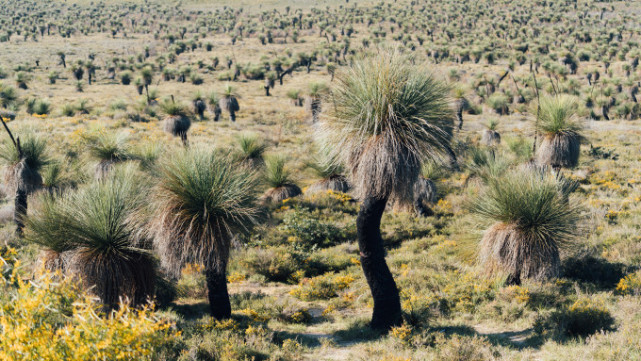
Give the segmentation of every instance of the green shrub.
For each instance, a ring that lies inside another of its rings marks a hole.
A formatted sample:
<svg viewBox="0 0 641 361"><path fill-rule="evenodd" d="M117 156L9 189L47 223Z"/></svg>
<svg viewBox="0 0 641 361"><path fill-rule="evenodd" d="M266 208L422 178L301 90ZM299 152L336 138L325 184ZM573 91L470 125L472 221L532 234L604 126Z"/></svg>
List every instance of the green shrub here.
<svg viewBox="0 0 641 361"><path fill-rule="evenodd" d="M615 321L613 317L602 302L592 300L588 298L581 298L572 305L550 313L547 315L539 315L535 321L534 325L534 329L537 334L542 335L548 334L575 337L585 337L601 331L610 331L614 329Z"/></svg>
<svg viewBox="0 0 641 361"><path fill-rule="evenodd" d="M317 217L312 216L310 213L300 209L295 209L293 213L289 213L284 217L282 225L280 227L285 234L289 236L288 241L307 249L318 247L322 248L332 246L345 241L346 235L344 231L330 223L320 221Z"/></svg>
<svg viewBox="0 0 641 361"><path fill-rule="evenodd" d="M243 267L252 273L264 276L267 280L275 282L296 282L304 272L301 268L304 258L299 252L293 252L289 249L285 247L263 249L257 248L249 249L240 262Z"/></svg>
<svg viewBox="0 0 641 361"><path fill-rule="evenodd" d="M26 104L27 108L27 112L30 114L41 115L45 115L49 114L51 110L51 106L49 102L45 100L39 99L29 99Z"/></svg>

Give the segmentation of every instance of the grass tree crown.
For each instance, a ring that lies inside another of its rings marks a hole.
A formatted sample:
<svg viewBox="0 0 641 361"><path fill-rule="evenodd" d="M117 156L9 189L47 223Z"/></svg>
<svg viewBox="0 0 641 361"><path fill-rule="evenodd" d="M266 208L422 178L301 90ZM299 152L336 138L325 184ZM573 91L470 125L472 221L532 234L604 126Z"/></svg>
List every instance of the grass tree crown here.
<svg viewBox="0 0 641 361"><path fill-rule="evenodd" d="M569 198L569 194L577 187L545 167L541 168L535 167L508 170L502 174L488 179L488 185L484 192L471 203L471 210L482 218L496 223L486 232L480 246L480 259L489 271L505 271L519 279L525 278L546 279L558 275L560 268L559 250L571 245L580 232L580 224L582 212L580 206Z"/></svg>
<svg viewBox="0 0 641 361"><path fill-rule="evenodd" d="M157 212L153 219L154 238L165 267L174 273L179 274L181 267L187 263L199 263L204 265L206 269L224 268L228 259L231 242L236 235L248 233L261 216L255 201L256 176L245 168L232 163L229 156L217 151L194 148L175 154L162 165L162 174L156 190Z"/></svg>
<svg viewBox="0 0 641 361"><path fill-rule="evenodd" d="M571 96L563 94L555 96L546 96L541 98L539 104L539 120L537 124L538 130L547 135L567 134L568 135L578 135L582 127L576 118L577 106L578 108L577 100Z"/></svg>
<svg viewBox="0 0 641 361"><path fill-rule="evenodd" d="M354 65L338 74L336 84L328 97L328 113L323 119L320 130L325 147L336 153L339 159L348 165L356 192L361 197L385 198L393 194L403 197L410 196L413 185L419 175L422 162L427 159L436 158L451 152L450 145L453 126L453 115L448 98L449 90L447 86L433 77L423 67L412 65L413 61L396 50L379 50L378 55L356 61Z"/></svg>

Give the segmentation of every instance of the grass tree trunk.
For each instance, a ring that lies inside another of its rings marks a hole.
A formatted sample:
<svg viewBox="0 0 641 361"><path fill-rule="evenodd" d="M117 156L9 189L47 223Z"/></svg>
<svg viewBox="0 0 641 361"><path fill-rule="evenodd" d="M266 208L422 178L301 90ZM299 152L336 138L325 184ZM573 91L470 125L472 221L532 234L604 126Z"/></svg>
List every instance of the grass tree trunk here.
<svg viewBox="0 0 641 361"><path fill-rule="evenodd" d="M221 266L222 270L214 269L206 271L206 281L208 289L208 296L212 315L216 320L226 319L231 317L231 306L227 286L227 282L225 268Z"/></svg>
<svg viewBox="0 0 641 361"><path fill-rule="evenodd" d="M16 192L14 202L14 220L16 224L16 233L20 238L23 234L24 224L24 220L26 216L28 203L27 204L28 195L26 190L22 186L18 186Z"/></svg>
<svg viewBox="0 0 641 361"><path fill-rule="evenodd" d="M381 219L387 203L387 198L379 199L370 197L364 200L357 217L357 235L362 267L373 297L374 303L373 315L370 326L375 329L387 330L402 323L401 307L399 293L392 275L385 261L385 253L380 228Z"/></svg>
<svg viewBox="0 0 641 361"><path fill-rule="evenodd" d="M463 125L463 108L461 107L457 107L456 112L456 116L458 123L458 129L461 130Z"/></svg>

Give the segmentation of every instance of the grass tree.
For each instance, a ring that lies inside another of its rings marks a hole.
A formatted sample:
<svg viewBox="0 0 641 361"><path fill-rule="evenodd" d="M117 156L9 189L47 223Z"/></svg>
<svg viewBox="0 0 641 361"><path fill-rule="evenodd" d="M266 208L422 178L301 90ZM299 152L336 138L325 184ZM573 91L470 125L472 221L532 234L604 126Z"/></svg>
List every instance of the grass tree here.
<svg viewBox="0 0 641 361"><path fill-rule="evenodd" d="M43 182L40 173L43 167L49 163L49 159L46 152L47 146L46 142L43 138L29 134L22 139L14 137L2 118L2 122L11 140L11 143L3 143L0 150L0 157L5 165L5 179L9 193L14 193L14 221L17 227L17 235L22 236L24 226L24 222L27 212L29 194L41 188Z"/></svg>
<svg viewBox="0 0 641 361"><path fill-rule="evenodd" d="M362 203L357 219L357 236L360 250L362 267L373 297L374 305L371 327L377 329L388 329L402 322L399 293L392 275L386 263L380 227L381 218L390 196L410 199L424 160L451 153L450 143L453 126L453 113L448 102L449 89L430 75L426 70L413 64L410 60L396 51L380 51L377 56L357 61L349 68L337 75L336 84L329 97L328 116L323 119L320 130L327 148L332 150L349 169L355 193Z"/></svg>
<svg viewBox="0 0 641 361"><path fill-rule="evenodd" d="M463 112L470 108L470 104L468 100L465 96L465 89L460 86L455 88L453 93L454 101L455 112L458 124L458 129L461 130L463 125Z"/></svg>
<svg viewBox="0 0 641 361"><path fill-rule="evenodd" d="M108 310L116 308L122 299L138 305L144 303L153 296L156 276L153 256L148 248L149 242L145 239L140 237L139 224L135 221L138 210L146 199L147 192L136 178L132 169L125 169L120 172L115 172L105 179L94 182L74 192L54 200L48 199L27 219L27 239L39 244L55 253L69 252L67 271L81 279L84 285L97 295Z"/></svg>
<svg viewBox="0 0 641 361"><path fill-rule="evenodd" d="M483 132L481 138L481 143L489 147L493 147L501 143L501 137L499 132L497 131L498 127L498 121L492 117L486 124L486 128Z"/></svg>
<svg viewBox="0 0 641 361"><path fill-rule="evenodd" d="M95 171L95 178L100 179L105 178L111 171L115 164L125 161L131 158L131 156L127 142L128 141L127 137L124 133L116 134L102 131L94 136L88 137L88 148L90 156L98 161Z"/></svg>
<svg viewBox="0 0 641 361"><path fill-rule="evenodd" d="M236 118L236 112L239 111L238 96L234 89L231 85L227 84L219 101L220 108L228 112L232 122L235 122Z"/></svg>
<svg viewBox="0 0 641 361"><path fill-rule="evenodd" d="M267 144L259 139L255 134L241 134L237 139L238 157L239 161L244 165L256 168L264 165L264 154L267 148Z"/></svg>
<svg viewBox="0 0 641 361"><path fill-rule="evenodd" d="M5 108L16 104L16 102L18 99L18 95L16 89L6 84L0 83L0 107Z"/></svg>
<svg viewBox="0 0 641 361"><path fill-rule="evenodd" d="M204 113L206 109L206 104L204 100L204 98L200 92L198 92L200 91L196 92L192 98L192 102L194 111L194 113L198 114L200 120L204 120Z"/></svg>
<svg viewBox="0 0 641 361"><path fill-rule="evenodd" d="M146 92L147 102L150 103L151 99L149 93L149 85L151 85L153 80L153 69L149 66L142 68L140 78L141 78Z"/></svg>
<svg viewBox="0 0 641 361"><path fill-rule="evenodd" d="M220 152L200 149L190 149L175 154L161 166L161 175L155 193L156 200L150 229L153 233L155 246L159 253L164 267L178 277L183 266L189 263L198 263L204 266L212 315L218 319L228 318L232 314L227 287L226 271L232 242L236 237L248 234L260 217L260 211L256 204L256 179L253 173L242 167L238 167L225 155Z"/></svg>
<svg viewBox="0 0 641 361"><path fill-rule="evenodd" d="M264 181L270 188L265 192L261 198L264 203L279 203L286 199L298 196L298 195L302 194L302 190L295 184L292 173L287 164L287 159L282 156L276 155L267 158L265 162L265 168L263 176Z"/></svg>
<svg viewBox="0 0 641 361"><path fill-rule="evenodd" d="M161 110L165 116L163 127L166 132L174 136L180 137L184 145L187 146L188 144L187 132L191 126L191 121L189 113L186 107L181 104L175 102L172 96L171 100L166 99L161 105Z"/></svg>
<svg viewBox="0 0 641 361"><path fill-rule="evenodd" d="M344 166L336 159L336 155L329 152L325 149L322 149L307 163L307 167L311 169L314 173L320 179L308 187L305 193L313 193L328 190L345 193L349 191L350 186L345 174Z"/></svg>
<svg viewBox="0 0 641 361"><path fill-rule="evenodd" d="M573 97L566 95L559 95L557 96L550 96L541 98L538 112L539 116L536 125L537 129L542 135L542 141L537 151L536 157L537 163L551 166L556 168L567 167L575 167L578 163L580 152L581 133L580 135L581 126L576 119L577 104Z"/></svg>
<svg viewBox="0 0 641 361"><path fill-rule="evenodd" d="M309 84L309 94L308 99L306 103L308 106L308 110L312 116L312 122L314 123L318 122L319 117L321 110L321 100L323 96L327 90L327 86L323 83L318 82L314 82Z"/></svg>
<svg viewBox="0 0 641 361"><path fill-rule="evenodd" d="M558 275L560 270L559 250L576 238L581 209L568 199L569 193L576 188L566 181L560 180L558 176L535 167L523 167L505 172L488 179L487 189L471 204L471 210L481 217L496 222L485 233L480 244L479 260L489 272L502 272L507 274L507 283L518 284L524 279L545 280Z"/></svg>
<svg viewBox="0 0 641 361"><path fill-rule="evenodd" d="M209 104L210 112L214 114L214 120L215 122L219 121L221 113L220 101L219 97L216 93L212 92L209 96L207 100Z"/></svg>

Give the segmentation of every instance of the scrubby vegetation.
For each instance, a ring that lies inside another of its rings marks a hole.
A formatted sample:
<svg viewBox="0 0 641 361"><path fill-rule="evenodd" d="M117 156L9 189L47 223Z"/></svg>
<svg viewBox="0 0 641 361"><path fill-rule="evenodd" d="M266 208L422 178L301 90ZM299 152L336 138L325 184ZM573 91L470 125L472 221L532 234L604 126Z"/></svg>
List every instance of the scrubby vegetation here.
<svg viewBox="0 0 641 361"><path fill-rule="evenodd" d="M253 1L66 1L2 0L0 10L0 123L0 360L49 360L634 360L641 359L641 238L637 233L641 215L639 68L639 4L631 1L478 1L434 0L274 2Z"/></svg>

